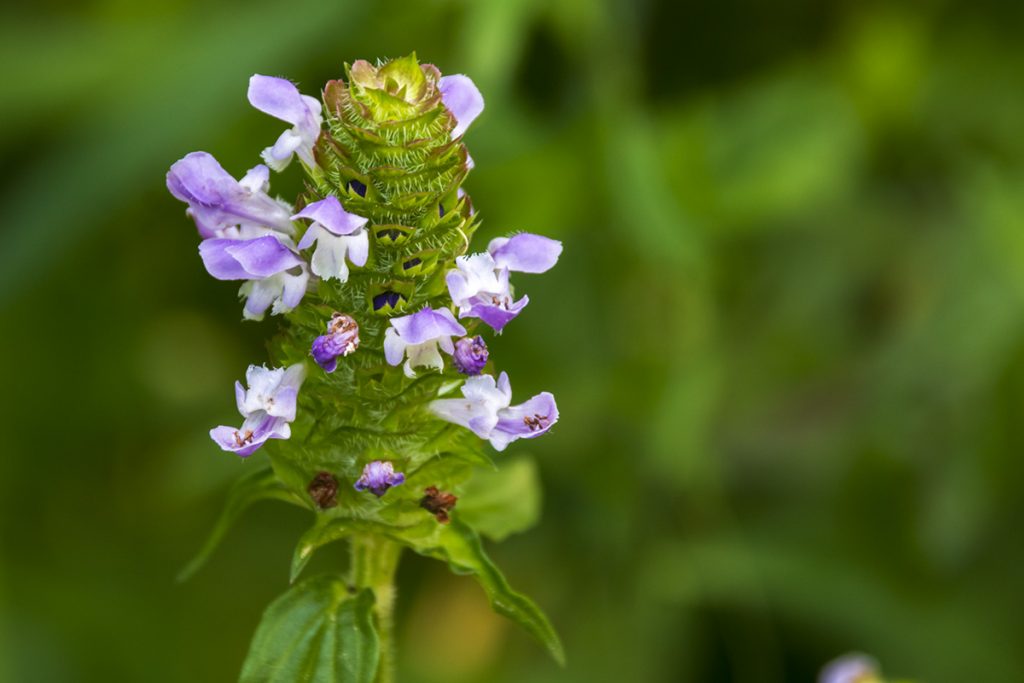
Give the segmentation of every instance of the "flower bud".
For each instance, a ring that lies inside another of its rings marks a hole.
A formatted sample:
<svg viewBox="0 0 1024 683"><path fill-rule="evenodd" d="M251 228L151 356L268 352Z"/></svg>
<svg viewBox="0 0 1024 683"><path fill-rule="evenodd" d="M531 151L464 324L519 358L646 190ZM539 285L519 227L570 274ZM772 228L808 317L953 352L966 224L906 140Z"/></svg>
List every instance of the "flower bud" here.
<svg viewBox="0 0 1024 683"><path fill-rule="evenodd" d="M331 508L337 506L337 501L338 481L330 472L324 471L320 471L312 480L308 486L307 491L319 508L324 509Z"/></svg>
<svg viewBox="0 0 1024 683"><path fill-rule="evenodd" d="M390 488L402 484L405 480L405 475L400 472L395 472L392 463L387 461L373 461L365 465L361 476L353 487L359 491L368 490L379 498Z"/></svg>
<svg viewBox="0 0 1024 683"><path fill-rule="evenodd" d="M435 516L438 522L446 525L450 520L449 512L455 507L458 498L451 493L441 491L435 486L429 486L424 491L425 495L420 502L420 506Z"/></svg>
<svg viewBox="0 0 1024 683"><path fill-rule="evenodd" d="M337 357L346 356L354 352L359 346L359 331L358 324L350 315L335 313L327 324L328 333L316 338L312 344L311 353L318 365L330 374L337 368Z"/></svg>
<svg viewBox="0 0 1024 683"><path fill-rule="evenodd" d="M487 363L489 355L488 349L482 337L478 335L474 337L465 337L456 342L453 357L453 364L460 373L468 375L478 375Z"/></svg>

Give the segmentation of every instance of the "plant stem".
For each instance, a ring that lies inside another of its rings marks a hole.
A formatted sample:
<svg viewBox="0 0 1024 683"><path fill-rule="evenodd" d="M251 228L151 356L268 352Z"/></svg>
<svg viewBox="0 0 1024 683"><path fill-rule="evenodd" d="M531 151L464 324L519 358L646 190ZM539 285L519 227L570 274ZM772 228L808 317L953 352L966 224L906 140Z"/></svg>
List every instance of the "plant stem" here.
<svg viewBox="0 0 1024 683"><path fill-rule="evenodd" d="M349 584L357 589L369 587L373 592L376 600L375 607L376 623L380 647L380 661L375 683L395 683L395 661L393 623L393 611L395 596L394 578L403 546L378 536L366 535L352 536L350 543L350 567L348 579Z"/></svg>

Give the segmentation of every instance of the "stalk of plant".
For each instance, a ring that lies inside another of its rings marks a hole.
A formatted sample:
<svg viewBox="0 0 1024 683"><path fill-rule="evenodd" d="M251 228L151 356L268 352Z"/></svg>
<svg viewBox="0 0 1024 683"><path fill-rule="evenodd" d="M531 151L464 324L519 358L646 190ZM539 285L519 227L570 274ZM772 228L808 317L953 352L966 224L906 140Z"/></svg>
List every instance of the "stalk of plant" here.
<svg viewBox="0 0 1024 683"><path fill-rule="evenodd" d="M446 562L455 573L471 575L481 584L495 610L524 626L561 663L562 647L548 620L532 601L515 591L483 551L481 535L499 539L533 521L514 506L526 495L506 495L506 509L473 504L517 484L495 469L487 450L503 451L512 441L544 435L559 419L554 397L545 392L514 404L509 377L489 355L484 333L498 333L526 308L528 297L514 297L509 273L542 273L556 264L562 244L537 234L519 233L492 240L483 251L471 253L471 239L480 223L462 183L474 165L462 140L468 126L484 109L483 97L464 75L444 76L412 55L374 65L361 60L345 66L344 78L326 83L320 100L304 95L290 81L255 74L247 92L252 106L290 125L262 154L263 161L238 180L206 152L190 153L170 167L166 184L199 228L201 261L214 279L239 281L245 319L262 320L268 313L282 321L269 345L269 363L250 366L234 390L241 423L212 429L211 438L221 449L256 466L239 480L208 542L182 576L198 569L239 514L253 501L277 499L310 509L315 519L294 550L290 589L267 608L241 672L241 681L348 681L390 683L395 677L393 621L394 574L405 549ZM347 572L297 580L317 549L339 539L350 546ZM306 177L305 191L292 204L269 195L270 171L283 172L296 158Z"/></svg>

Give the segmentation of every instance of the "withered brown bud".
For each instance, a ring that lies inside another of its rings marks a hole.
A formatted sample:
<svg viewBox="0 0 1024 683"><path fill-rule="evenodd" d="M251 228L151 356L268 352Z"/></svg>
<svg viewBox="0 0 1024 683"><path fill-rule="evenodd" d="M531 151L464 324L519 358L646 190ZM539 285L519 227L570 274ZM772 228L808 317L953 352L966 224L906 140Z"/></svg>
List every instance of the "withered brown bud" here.
<svg viewBox="0 0 1024 683"><path fill-rule="evenodd" d="M335 476L326 471L321 471L313 478L308 487L308 493L319 508L325 509L337 506L338 481Z"/></svg>
<svg viewBox="0 0 1024 683"><path fill-rule="evenodd" d="M439 523L446 524L450 521L449 511L456 506L457 497L451 493L439 491L436 486L429 486L424 491L426 495L420 500L420 506L433 514Z"/></svg>

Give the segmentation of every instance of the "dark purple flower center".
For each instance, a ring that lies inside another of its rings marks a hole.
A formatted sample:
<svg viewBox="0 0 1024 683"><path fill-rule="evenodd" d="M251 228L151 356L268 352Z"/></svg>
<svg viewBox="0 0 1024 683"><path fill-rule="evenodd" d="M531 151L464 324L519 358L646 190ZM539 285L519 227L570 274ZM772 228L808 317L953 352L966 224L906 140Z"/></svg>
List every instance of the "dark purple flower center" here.
<svg viewBox="0 0 1024 683"><path fill-rule="evenodd" d="M373 310L380 310L386 306L390 306L394 309L400 300L405 300L405 297L398 293L390 290L381 293L373 297Z"/></svg>
<svg viewBox="0 0 1024 683"><path fill-rule="evenodd" d="M365 184L357 180L353 180L348 181L347 186L350 191L353 191L362 197L366 197L367 188Z"/></svg>

